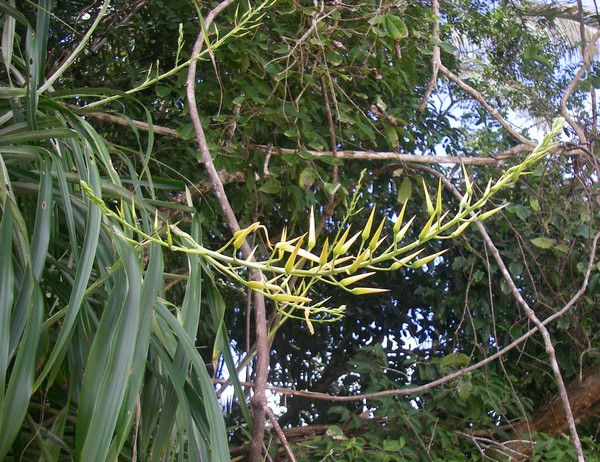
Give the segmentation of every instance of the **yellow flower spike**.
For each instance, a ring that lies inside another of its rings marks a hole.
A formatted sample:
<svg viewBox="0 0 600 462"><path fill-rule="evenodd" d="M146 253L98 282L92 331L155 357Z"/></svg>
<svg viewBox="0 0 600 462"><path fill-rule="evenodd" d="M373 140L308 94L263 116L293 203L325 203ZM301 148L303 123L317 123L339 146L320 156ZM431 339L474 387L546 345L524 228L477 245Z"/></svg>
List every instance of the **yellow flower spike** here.
<svg viewBox="0 0 600 462"><path fill-rule="evenodd" d="M267 290L271 292L281 292L282 288L277 285L271 283L259 281L249 281L245 284L252 289Z"/></svg>
<svg viewBox="0 0 600 462"><path fill-rule="evenodd" d="M483 221L490 217L499 211L507 206L509 204L504 204L502 205L482 214L478 217L478 221Z"/></svg>
<svg viewBox="0 0 600 462"><path fill-rule="evenodd" d="M155 210L154 228L156 231L159 227L158 220L158 210Z"/></svg>
<svg viewBox="0 0 600 462"><path fill-rule="evenodd" d="M307 246L307 250L310 251L315 246L316 242L315 222L314 215L314 210L312 206L311 205L311 209L309 221L309 234Z"/></svg>
<svg viewBox="0 0 600 462"><path fill-rule="evenodd" d="M348 274L352 274L357 271L357 270L362 262L370 258L371 254L370 248L369 250L368 248L358 256L352 264L348 270Z"/></svg>
<svg viewBox="0 0 600 462"><path fill-rule="evenodd" d="M319 259L319 266L324 266L327 261L329 252L329 242L328 238L326 238Z"/></svg>
<svg viewBox="0 0 600 462"><path fill-rule="evenodd" d="M429 238L438 234L439 234L439 229L441 228L443 220L446 218L449 212L447 210L442 216L437 218L431 225L426 233L422 236L420 234L419 238L422 240L425 240ZM431 218L435 218L435 214L434 216Z"/></svg>
<svg viewBox="0 0 600 462"><path fill-rule="evenodd" d="M464 194L459 204L459 210L463 210L468 207L470 206L471 196L472 198L471 194L469 194L468 192Z"/></svg>
<svg viewBox="0 0 600 462"><path fill-rule="evenodd" d="M350 292L354 295L362 295L375 294L380 293L389 292L389 289L372 288L366 287L356 287L358 288L351 289Z"/></svg>
<svg viewBox="0 0 600 462"><path fill-rule="evenodd" d="M564 129L565 123L565 118L561 117L557 117L559 118L556 118L552 125L551 132L553 134L554 134L558 135L560 131Z"/></svg>
<svg viewBox="0 0 600 462"><path fill-rule="evenodd" d="M405 265L425 250L423 249L421 249L399 260L396 262L403 266Z"/></svg>
<svg viewBox="0 0 600 462"><path fill-rule="evenodd" d="M471 223L471 221L467 221L463 223L462 223L455 231L451 233L450 238L455 238L461 235L465 230Z"/></svg>
<svg viewBox="0 0 600 462"><path fill-rule="evenodd" d="M507 175L500 178L496 183L491 189L491 192L495 193L499 190L512 183L514 180L512 177Z"/></svg>
<svg viewBox="0 0 600 462"><path fill-rule="evenodd" d="M123 200L119 201L119 204L117 208L117 215L121 220L125 220L124 213L124 207Z"/></svg>
<svg viewBox="0 0 600 462"><path fill-rule="evenodd" d="M401 242L405 235L408 230L412 224L415 218L414 215L406 224L403 228L396 233L394 238L394 242L398 243Z"/></svg>
<svg viewBox="0 0 600 462"><path fill-rule="evenodd" d="M384 216L378 228L374 234L369 244L369 248L372 252L377 248L379 244L378 244L384 226L387 220L385 216Z"/></svg>
<svg viewBox="0 0 600 462"><path fill-rule="evenodd" d="M369 273L365 273L348 277L343 279L339 282L343 287L346 287L352 284L361 280L369 277L376 273L374 272L367 272Z"/></svg>
<svg viewBox="0 0 600 462"><path fill-rule="evenodd" d="M425 195L427 209L428 213L430 216L434 215L435 211L435 210L432 203L431 198L428 191L427 186L424 179L422 178L421 178L424 191Z"/></svg>
<svg viewBox="0 0 600 462"><path fill-rule="evenodd" d="M276 244L274 248L279 249L278 254L278 260L282 259L284 255L284 251L282 247L280 244L285 242L287 237L287 227L283 227L280 243Z"/></svg>
<svg viewBox="0 0 600 462"><path fill-rule="evenodd" d="M334 267L339 267L348 262L351 260L355 259L354 258L353 256L345 256L347 257L337 258L334 263ZM328 263L327 265L326 263L325 268L331 269L331 267Z"/></svg>
<svg viewBox="0 0 600 462"><path fill-rule="evenodd" d="M370 234L376 208L377 207L373 206L372 210L364 229L361 236L362 242L365 242L368 238Z"/></svg>
<svg viewBox="0 0 600 462"><path fill-rule="evenodd" d="M488 182L488 183L482 197L486 198L489 194L491 189L492 184L492 180L490 179Z"/></svg>
<svg viewBox="0 0 600 462"><path fill-rule="evenodd" d="M396 271L405 265L403 265L399 262L394 262L390 267L389 269L392 271Z"/></svg>
<svg viewBox="0 0 600 462"><path fill-rule="evenodd" d="M301 257L314 262L317 263L319 262L319 257L301 248L298 249L297 255ZM284 246L284 250L291 252L293 252L295 248L290 245L286 246Z"/></svg>
<svg viewBox="0 0 600 462"><path fill-rule="evenodd" d="M438 184L438 188L436 201L436 205L435 212L439 215L441 214L442 210L442 181L440 177Z"/></svg>
<svg viewBox="0 0 600 462"><path fill-rule="evenodd" d="M354 243L359 236L360 236L361 232L358 232L353 236L341 247L339 256L340 255L344 255L350 248Z"/></svg>
<svg viewBox="0 0 600 462"><path fill-rule="evenodd" d="M444 250L436 253L423 258L418 260L414 263L411 266L412 269L417 269L428 263L445 253L448 249Z"/></svg>
<svg viewBox="0 0 600 462"><path fill-rule="evenodd" d="M311 335L315 334L314 333L314 330L313 325L309 318L310 312L309 307L305 308L304 313L305 321Z"/></svg>
<svg viewBox="0 0 600 462"><path fill-rule="evenodd" d="M378 241L374 244L373 251L374 252L378 249L381 244L386 240L387 236L384 236Z"/></svg>
<svg viewBox="0 0 600 462"><path fill-rule="evenodd" d="M334 257L341 255L341 250L346 241L347 238L351 228L349 226L336 244L333 249L333 253Z"/></svg>
<svg viewBox="0 0 600 462"><path fill-rule="evenodd" d="M234 233L233 240L233 245L235 250L238 250L242 245L248 235L254 231L260 226L259 222L255 222L243 230L239 230Z"/></svg>
<svg viewBox="0 0 600 462"><path fill-rule="evenodd" d="M311 303L312 299L306 297L293 295L291 294L284 293L282 294L275 294L271 297L274 301L278 302L291 303Z"/></svg>
<svg viewBox="0 0 600 462"><path fill-rule="evenodd" d="M166 230L167 228L167 243L168 247L172 247L173 243L171 231L171 225L167 224Z"/></svg>
<svg viewBox="0 0 600 462"><path fill-rule="evenodd" d="M419 235L419 241L423 241L427 235L428 235L434 220L435 220L435 215L431 215L430 219L428 221L423 228L420 234Z"/></svg>
<svg viewBox="0 0 600 462"><path fill-rule="evenodd" d="M405 201L403 205L399 215L393 228L393 231L395 235L397 234L399 230L402 225L408 201Z"/></svg>
<svg viewBox="0 0 600 462"><path fill-rule="evenodd" d="M138 218L137 217L135 205L134 195L131 198L131 211L132 219L133 221L137 221Z"/></svg>
<svg viewBox="0 0 600 462"><path fill-rule="evenodd" d="M246 260L248 262L252 262L254 257L254 255L258 247L259 246L255 246L252 250L250 254Z"/></svg>
<svg viewBox="0 0 600 462"><path fill-rule="evenodd" d="M429 231L425 237L426 238L430 236L431 235L435 235L438 230L440 226L440 220L438 220L434 222L430 228Z"/></svg>
<svg viewBox="0 0 600 462"><path fill-rule="evenodd" d="M298 239L298 240L287 261L284 267L285 271L289 274L293 269L299 251L304 239L304 235Z"/></svg>
<svg viewBox="0 0 600 462"><path fill-rule="evenodd" d="M194 206L193 205L193 201L192 197L191 192L187 186L186 184L185 189L186 205L190 207Z"/></svg>
<svg viewBox="0 0 600 462"><path fill-rule="evenodd" d="M464 163L462 163L462 168L465 181L465 187L467 195L472 195L473 191L471 182L470 181L469 176Z"/></svg>

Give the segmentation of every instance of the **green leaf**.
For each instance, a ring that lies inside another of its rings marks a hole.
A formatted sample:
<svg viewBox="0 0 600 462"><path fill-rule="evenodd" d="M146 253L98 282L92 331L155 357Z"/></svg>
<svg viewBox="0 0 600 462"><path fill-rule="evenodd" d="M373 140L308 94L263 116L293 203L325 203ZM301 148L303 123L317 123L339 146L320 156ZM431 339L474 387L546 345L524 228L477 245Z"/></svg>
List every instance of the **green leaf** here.
<svg viewBox="0 0 600 462"><path fill-rule="evenodd" d="M520 276L523 272L523 266L521 263L515 262L514 261L509 263L509 271L512 276L516 278Z"/></svg>
<svg viewBox="0 0 600 462"><path fill-rule="evenodd" d="M404 446L405 442L404 441L396 440L384 440L383 443L383 447L384 451L391 452L397 452L401 450Z"/></svg>
<svg viewBox="0 0 600 462"><path fill-rule="evenodd" d="M531 214L531 209L518 204L516 205L509 205L507 208L510 212L515 213L521 220L526 221L527 221Z"/></svg>
<svg viewBox="0 0 600 462"><path fill-rule="evenodd" d="M398 148L398 141L399 139L397 131L395 127L386 123L384 126L384 128L389 147L391 150L396 151Z"/></svg>
<svg viewBox="0 0 600 462"><path fill-rule="evenodd" d="M267 194L277 194L281 192L282 191L282 187L281 183L278 179L274 179L268 180L263 186L259 188L259 192L260 191Z"/></svg>
<svg viewBox="0 0 600 462"><path fill-rule="evenodd" d="M399 40L406 37L408 34L408 30L406 24L401 19L394 15L390 14L385 16L385 25L388 33L390 37L394 40Z"/></svg>
<svg viewBox="0 0 600 462"><path fill-rule="evenodd" d="M133 246L117 238L114 242L124 264L123 270L114 277L116 283L104 311L91 347L84 383L82 387L77 420L77 431L76 448L81 460L107 460L108 454L118 418L128 388L141 312L141 267ZM98 407L97 402L103 403Z"/></svg>
<svg viewBox="0 0 600 462"><path fill-rule="evenodd" d="M241 105L246 99L245 95L242 95L235 98L232 103L234 105Z"/></svg>
<svg viewBox="0 0 600 462"><path fill-rule="evenodd" d="M534 198L530 198L530 205L533 211L538 212L540 209L539 203L538 199Z"/></svg>
<svg viewBox="0 0 600 462"><path fill-rule="evenodd" d="M470 357L463 353L450 353L442 358L440 362L440 368L441 372L446 373L451 370L455 370L468 365L470 361Z"/></svg>
<svg viewBox="0 0 600 462"><path fill-rule="evenodd" d="M463 400L467 400L471 395L474 388L473 384L470 378L469 374L462 376L458 385L458 393L459 397Z"/></svg>
<svg viewBox="0 0 600 462"><path fill-rule="evenodd" d="M581 237L585 239L589 239L591 237L590 228L588 225L577 225L573 230L572 232L573 236Z"/></svg>
<svg viewBox="0 0 600 462"><path fill-rule="evenodd" d="M319 156L318 158L320 161L332 166L340 166L344 164L343 160L337 157L331 156Z"/></svg>
<svg viewBox="0 0 600 462"><path fill-rule="evenodd" d="M527 60L532 59L533 59L538 55L540 48L541 47L537 44L531 44L526 47L526 48L523 53L523 59Z"/></svg>
<svg viewBox="0 0 600 462"><path fill-rule="evenodd" d="M531 238L531 243L537 247L543 249L548 249L552 248L555 244L555 240L545 237L540 237L532 239Z"/></svg>
<svg viewBox="0 0 600 462"><path fill-rule="evenodd" d="M168 98L170 94L172 89L169 87L161 85L157 85L155 90L157 95L162 98Z"/></svg>
<svg viewBox="0 0 600 462"><path fill-rule="evenodd" d="M455 54L458 50L458 48L454 45L450 43L446 42L440 42L439 45L440 48L446 52L451 54Z"/></svg>
<svg viewBox="0 0 600 462"><path fill-rule="evenodd" d="M290 129L285 130L283 134L287 137L290 138L295 139L299 137L297 130L293 129L290 128Z"/></svg>
<svg viewBox="0 0 600 462"><path fill-rule="evenodd" d="M301 173L299 177L299 186L305 191L311 188L317 178L317 173L314 168L310 167L306 167Z"/></svg>
<svg viewBox="0 0 600 462"><path fill-rule="evenodd" d="M412 184L411 180L407 177L405 177L402 182L398 190L398 202L402 204L406 203L410 198L412 194Z"/></svg>

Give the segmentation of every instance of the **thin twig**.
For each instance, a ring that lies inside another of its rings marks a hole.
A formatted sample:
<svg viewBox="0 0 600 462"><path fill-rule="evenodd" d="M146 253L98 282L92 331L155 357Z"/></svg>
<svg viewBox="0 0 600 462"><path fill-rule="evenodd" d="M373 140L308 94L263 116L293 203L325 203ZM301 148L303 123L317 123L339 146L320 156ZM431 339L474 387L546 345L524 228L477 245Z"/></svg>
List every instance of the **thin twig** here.
<svg viewBox="0 0 600 462"><path fill-rule="evenodd" d="M543 338L546 351L548 355L567 419L574 447L579 461L584 461L583 451L577 430L568 395L556 356L556 354L549 331L524 299L515 284L497 248L491 239L482 222L477 222L476 225L490 250L505 280L509 285L512 295L521 307L526 316L539 330Z"/></svg>
<svg viewBox="0 0 600 462"><path fill-rule="evenodd" d="M289 462L296 462L295 456L288 442L286 437L279 424L277 418L269 407L265 405L265 411L267 415L271 421L273 428L278 436L283 446L288 458Z"/></svg>
<svg viewBox="0 0 600 462"><path fill-rule="evenodd" d="M489 104L484 96L478 91L465 82L459 77L453 73L440 62L439 67L440 72L454 82L461 88L482 105L489 113L508 133L511 137L517 140L521 143L533 148L536 144L519 133L504 119L500 113Z"/></svg>
<svg viewBox="0 0 600 462"><path fill-rule="evenodd" d="M583 64L573 78L563 95L560 102L561 114L577 134L580 144L585 145L587 144L587 138L584 131L580 125L571 117L567 107L567 102L573 92L586 72L589 70L592 62L592 56L595 44L600 37L600 30L598 30L592 37L587 45L582 52L583 56Z"/></svg>
<svg viewBox="0 0 600 462"><path fill-rule="evenodd" d="M433 91L436 87L438 73L440 68L441 60L439 42L439 36L440 32L439 19L440 9L438 0L432 0L432 10L434 21L432 35L433 46L432 65L432 76L423 97L421 104L418 109L419 113L423 113L427 106L428 101Z"/></svg>
<svg viewBox="0 0 600 462"><path fill-rule="evenodd" d="M337 158L337 142L335 132L335 128L331 111L327 88L325 77L321 75L321 87L323 99L329 131L331 150L334 158ZM338 177L338 166L334 164L333 168L332 179L332 183L337 183Z"/></svg>
<svg viewBox="0 0 600 462"><path fill-rule="evenodd" d="M476 220L475 224L492 254L504 278L508 285L513 296L527 317L541 333L550 362L568 424L572 440L577 456L579 462L583 462L584 458L583 451L570 404L568 395L556 356L556 353L549 332L545 325L537 316L533 310L525 300L513 280L497 248L487 232L485 227L482 222ZM447 188L451 189L457 199L462 199L462 196L446 178L438 172L431 169L425 169L442 180ZM600 233L595 237L591 259L594 259L595 249Z"/></svg>

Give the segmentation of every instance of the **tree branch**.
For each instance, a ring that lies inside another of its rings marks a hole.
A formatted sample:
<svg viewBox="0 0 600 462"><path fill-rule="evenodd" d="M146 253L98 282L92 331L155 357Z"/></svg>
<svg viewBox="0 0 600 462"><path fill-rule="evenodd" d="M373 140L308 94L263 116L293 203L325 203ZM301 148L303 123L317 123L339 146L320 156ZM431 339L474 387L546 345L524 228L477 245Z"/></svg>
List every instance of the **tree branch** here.
<svg viewBox="0 0 600 462"><path fill-rule="evenodd" d="M556 356L555 350L549 333L543 322L539 319L535 313L524 299L512 278L497 248L487 232L482 222L478 221L475 224L492 254L517 303L522 309L527 318L532 322L537 330L541 333L559 391L559 394L571 435L572 440L577 456L579 462L584 462L584 458L583 451L577 430L575 421L570 404L568 395ZM420 167L422 170L426 170L441 179L444 183L446 187L450 189L458 200L462 200L462 196L458 191L443 175L431 169ZM600 236L599 232L593 241L592 252L590 262L586 276L586 285L588 275L591 271L597 243Z"/></svg>
<svg viewBox="0 0 600 462"><path fill-rule="evenodd" d="M254 392L251 402L253 413L253 421L252 438L248 458L249 462L260 462L263 445L265 426L266 389L269 367L269 354L266 310L264 296L258 292L253 292L257 349L255 369L255 383ZM230 204L217 171L216 171L201 122L196 102L195 89L197 60L192 58L188 71L188 75L186 83L186 91L190 114L203 163L211 181L216 196L229 228L232 233L238 232L241 228ZM204 22L204 28L198 35L192 51L192 57L198 56L205 39L203 30L207 30L216 16L228 6L232 4L234 0L222 0L207 16ZM241 247L241 251L246 259L251 258L252 252L248 243L244 241ZM250 269L250 279L257 281L262 281L262 274L258 270Z"/></svg>
<svg viewBox="0 0 600 462"><path fill-rule="evenodd" d="M281 442L287 455L289 462L296 462L295 456L289 444L285 434L282 430L277 420L277 418L269 407L265 405L265 411L272 423L273 427Z"/></svg>
<svg viewBox="0 0 600 462"><path fill-rule="evenodd" d="M331 150L333 157L337 157L337 142L335 132L335 128L331 111L327 88L325 78L325 76L321 76L320 80L323 99L329 131ZM337 183L338 179L338 166L334 164L333 168L332 179L332 183Z"/></svg>
<svg viewBox="0 0 600 462"><path fill-rule="evenodd" d="M251 145L252 148L266 152L271 150L273 154L297 154L301 152L305 152L314 157L337 157L341 159L356 160L384 161L389 160L425 164L453 164L476 165L501 165L515 155L531 151L531 143L515 146L499 154L489 154L481 157L463 156L435 156L416 154L410 154L386 151L361 151L345 150L325 151L305 150L259 145ZM100 121L128 127L133 126L140 130L147 132L151 129L148 123L120 116L103 113L81 111L81 115ZM186 139L175 130L170 128L158 125L152 125L152 129L155 135L161 135L184 141L196 141ZM588 154L586 150L563 146L557 146L550 149L550 153L556 155L566 155L571 156ZM78 106L67 104L67 107L77 111L82 109Z"/></svg>
<svg viewBox="0 0 600 462"><path fill-rule="evenodd" d="M581 127L570 115L567 106L567 102L583 76L589 69L592 61L591 57L596 43L600 37L600 30L598 30L587 45L582 52L584 61L583 64L570 83L562 97L560 102L561 110L561 114L577 134L581 145L587 145L588 141L584 131Z"/></svg>
<svg viewBox="0 0 600 462"><path fill-rule="evenodd" d="M421 104L418 109L419 113L423 113L427 106L428 101L433 91L436 87L437 79L441 63L440 49L439 44L439 36L440 30L439 19L440 9L438 0L432 0L432 12L434 20L432 34L433 47L432 54L433 52L432 61L432 75L422 100Z"/></svg>
<svg viewBox="0 0 600 462"><path fill-rule="evenodd" d="M499 112L490 105L481 93L466 83L459 77L453 73L441 63L439 65L439 70L452 81L456 83L461 88L481 104L508 133L513 138L517 140L521 143L532 148L535 148L535 143L520 134L501 116Z"/></svg>

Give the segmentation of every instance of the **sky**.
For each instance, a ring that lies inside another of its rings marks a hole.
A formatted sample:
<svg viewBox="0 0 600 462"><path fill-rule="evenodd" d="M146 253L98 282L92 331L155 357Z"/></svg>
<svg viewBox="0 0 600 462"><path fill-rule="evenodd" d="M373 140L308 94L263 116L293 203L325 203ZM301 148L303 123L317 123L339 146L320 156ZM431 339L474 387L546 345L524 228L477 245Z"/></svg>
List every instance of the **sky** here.
<svg viewBox="0 0 600 462"><path fill-rule="evenodd" d="M582 5L583 3L584 8L592 10L592 11L595 10L594 1L592 0L583 0Z"/></svg>
<svg viewBox="0 0 600 462"><path fill-rule="evenodd" d="M594 0L583 0L582 3L584 7L585 8L594 11L595 9ZM559 2L565 4L570 5L577 5L577 1L575 0L563 0ZM551 3L551 1L547 0L544 1L547 3ZM596 0L596 3L598 3L598 0Z"/></svg>

